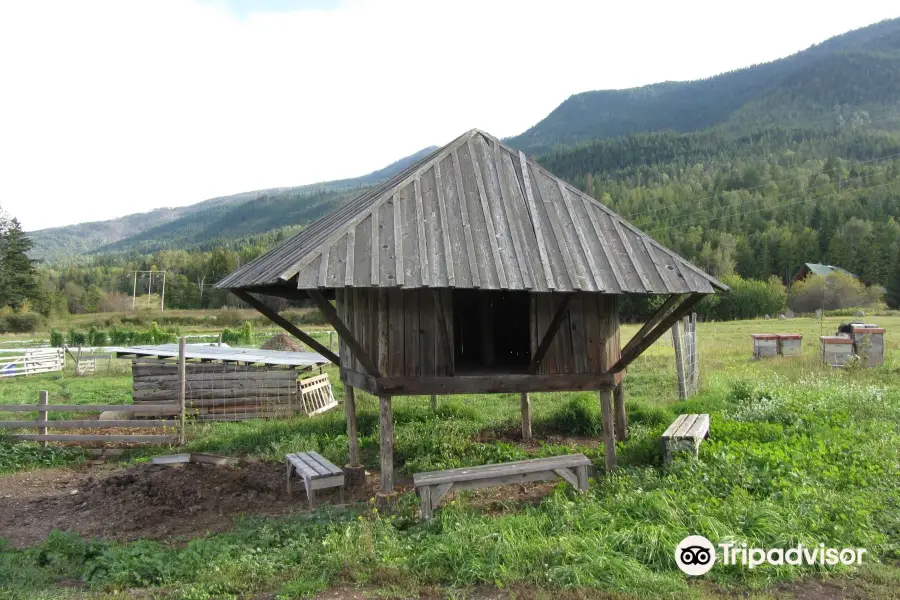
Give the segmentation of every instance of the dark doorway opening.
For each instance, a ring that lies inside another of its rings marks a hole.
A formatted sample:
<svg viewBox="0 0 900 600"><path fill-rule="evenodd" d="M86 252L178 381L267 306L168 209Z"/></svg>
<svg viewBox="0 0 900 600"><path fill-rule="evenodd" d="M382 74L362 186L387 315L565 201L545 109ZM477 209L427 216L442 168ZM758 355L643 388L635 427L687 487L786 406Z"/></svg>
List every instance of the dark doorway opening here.
<svg viewBox="0 0 900 600"><path fill-rule="evenodd" d="M483 371L526 372L531 360L530 333L530 301L528 292L507 291L453 290L453 300L455 360L456 372Z"/></svg>

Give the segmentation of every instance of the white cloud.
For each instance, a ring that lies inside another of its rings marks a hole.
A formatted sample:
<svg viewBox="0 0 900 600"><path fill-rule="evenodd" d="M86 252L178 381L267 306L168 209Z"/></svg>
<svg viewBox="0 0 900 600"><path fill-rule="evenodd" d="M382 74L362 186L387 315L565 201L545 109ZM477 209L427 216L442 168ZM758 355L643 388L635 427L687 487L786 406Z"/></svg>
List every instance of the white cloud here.
<svg viewBox="0 0 900 600"><path fill-rule="evenodd" d="M0 202L32 229L198 202L209 197L260 188L292 185L363 174L430 144L440 144L475 126L500 136L517 134L541 119L568 95L591 89L630 87L658 81L696 78L783 56L839 33L891 16L896 7L889 2L856 2L853 11L831 11L814 2L695 2L623 3L562 0L540 3L523 0L459 0L452 2L350 0L328 11L313 10L237 17L217 7L184 0L129 2L121 0L31 1L0 3Z"/></svg>

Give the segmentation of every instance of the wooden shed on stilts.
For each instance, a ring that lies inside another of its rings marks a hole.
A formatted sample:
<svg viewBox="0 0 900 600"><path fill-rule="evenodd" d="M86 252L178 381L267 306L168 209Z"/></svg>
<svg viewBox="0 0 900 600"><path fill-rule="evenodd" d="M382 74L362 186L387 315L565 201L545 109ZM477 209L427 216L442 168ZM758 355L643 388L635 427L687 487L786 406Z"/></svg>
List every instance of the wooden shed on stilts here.
<svg viewBox="0 0 900 600"><path fill-rule="evenodd" d="M624 440L628 428L621 382L627 366L707 295L727 287L647 236L612 211L483 131L472 130L395 176L330 213L279 246L226 277L216 287L229 290L340 367L340 377L345 384L350 468L359 466L354 387L380 397L381 496L388 499L394 491L392 395L521 393L524 438L531 437L529 392L598 390L601 399L606 470L615 469L615 439ZM339 357L266 306L254 294L313 300L341 338ZM625 346L620 343L618 305L621 294L662 294L670 297Z"/></svg>

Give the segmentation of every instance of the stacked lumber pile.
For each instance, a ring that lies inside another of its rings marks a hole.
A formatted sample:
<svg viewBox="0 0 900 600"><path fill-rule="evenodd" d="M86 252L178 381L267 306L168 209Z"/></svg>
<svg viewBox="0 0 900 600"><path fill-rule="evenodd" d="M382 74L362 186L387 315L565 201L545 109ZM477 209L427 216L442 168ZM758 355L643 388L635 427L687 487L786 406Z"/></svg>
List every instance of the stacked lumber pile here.
<svg viewBox="0 0 900 600"><path fill-rule="evenodd" d="M190 362L185 364L186 372L186 404L190 415L197 420L226 421L289 416L301 409L297 383L298 371L292 368L263 367L240 365L232 363ZM146 358L136 358L132 362L134 405L179 403L179 382L177 361Z"/></svg>

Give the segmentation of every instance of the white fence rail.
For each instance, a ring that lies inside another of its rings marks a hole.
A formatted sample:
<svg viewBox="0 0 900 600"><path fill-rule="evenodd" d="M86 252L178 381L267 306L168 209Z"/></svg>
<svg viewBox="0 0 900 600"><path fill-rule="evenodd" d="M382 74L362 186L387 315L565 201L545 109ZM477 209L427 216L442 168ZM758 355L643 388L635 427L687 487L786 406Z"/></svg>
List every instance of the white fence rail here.
<svg viewBox="0 0 900 600"><path fill-rule="evenodd" d="M65 365L65 357L64 350L60 348L48 348L44 349L28 349L20 356L3 354L0 358L0 378L49 372L62 371Z"/></svg>

